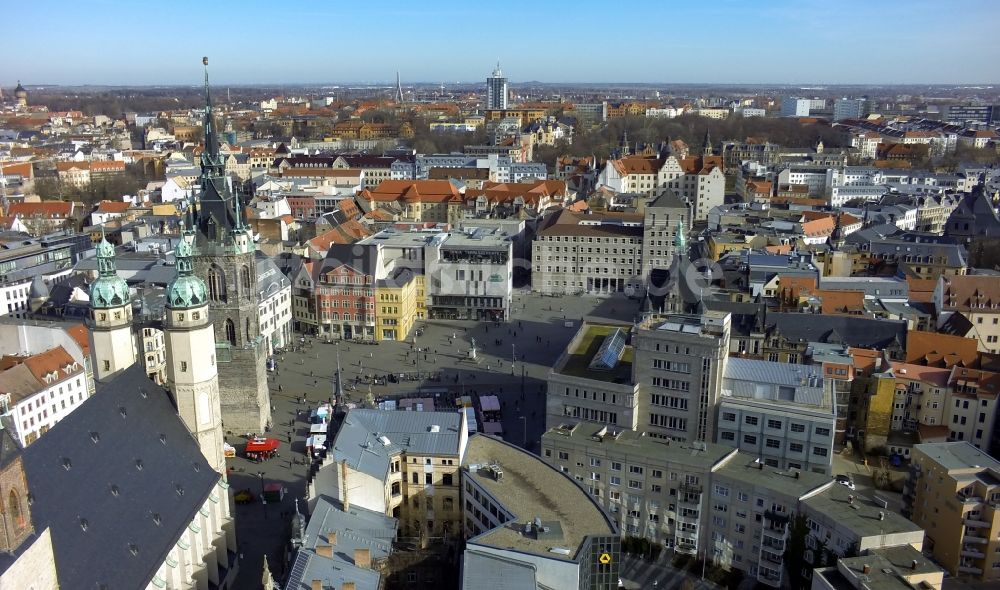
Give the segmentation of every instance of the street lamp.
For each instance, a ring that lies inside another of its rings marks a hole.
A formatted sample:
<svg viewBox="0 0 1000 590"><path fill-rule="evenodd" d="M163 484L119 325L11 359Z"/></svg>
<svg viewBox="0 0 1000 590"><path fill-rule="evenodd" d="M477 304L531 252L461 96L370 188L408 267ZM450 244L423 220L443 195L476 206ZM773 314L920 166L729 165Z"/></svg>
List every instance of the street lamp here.
<svg viewBox="0 0 1000 590"><path fill-rule="evenodd" d="M260 483L260 495L263 506L264 504L264 509L265 519L268 519L267 504L266 499L264 495L264 477L265 473L259 470L256 475L258 476Z"/></svg>

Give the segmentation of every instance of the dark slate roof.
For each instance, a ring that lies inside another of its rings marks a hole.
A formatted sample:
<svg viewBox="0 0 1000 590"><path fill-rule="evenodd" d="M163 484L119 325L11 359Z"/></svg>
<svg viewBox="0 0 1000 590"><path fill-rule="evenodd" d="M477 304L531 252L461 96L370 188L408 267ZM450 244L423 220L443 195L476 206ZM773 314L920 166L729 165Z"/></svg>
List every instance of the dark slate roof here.
<svg viewBox="0 0 1000 590"><path fill-rule="evenodd" d="M765 324L769 328L774 328L785 338L792 341L831 343L837 343L855 347L882 349L895 345L904 346L906 341L907 322L903 321L876 319L851 316L769 312L766 316Z"/></svg>
<svg viewBox="0 0 1000 590"><path fill-rule="evenodd" d="M647 207L664 208L672 208L688 210L688 204L681 199L673 189L667 188L663 190L647 204Z"/></svg>
<svg viewBox="0 0 1000 590"><path fill-rule="evenodd" d="M332 244L322 262L320 273L335 269L341 265L345 264L355 269L362 274L374 277L378 261L377 244Z"/></svg>
<svg viewBox="0 0 1000 590"><path fill-rule="evenodd" d="M22 454L22 449L12 436L6 424L1 427L0 434L0 469L4 468Z"/></svg>
<svg viewBox="0 0 1000 590"><path fill-rule="evenodd" d="M177 414L166 392L147 378L141 364L136 364L98 387L97 392L24 451L24 464L33 501L32 509L37 531L50 526L59 579L72 588L143 588L150 582L160 564L221 478L213 471L199 450L198 445ZM216 494L225 502L225 492L219 489Z"/></svg>

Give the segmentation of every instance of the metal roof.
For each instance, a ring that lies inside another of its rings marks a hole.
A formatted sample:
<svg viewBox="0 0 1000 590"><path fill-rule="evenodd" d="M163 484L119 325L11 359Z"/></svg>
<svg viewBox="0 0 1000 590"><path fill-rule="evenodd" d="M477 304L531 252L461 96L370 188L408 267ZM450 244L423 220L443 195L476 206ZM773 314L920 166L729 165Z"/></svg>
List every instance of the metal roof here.
<svg viewBox="0 0 1000 590"><path fill-rule="evenodd" d="M403 452L419 455L446 456L459 456L462 431L462 415L457 412L417 412L352 409L347 415L335 437L332 451L334 460L338 462L345 460L351 468L381 479L387 474L391 457Z"/></svg>

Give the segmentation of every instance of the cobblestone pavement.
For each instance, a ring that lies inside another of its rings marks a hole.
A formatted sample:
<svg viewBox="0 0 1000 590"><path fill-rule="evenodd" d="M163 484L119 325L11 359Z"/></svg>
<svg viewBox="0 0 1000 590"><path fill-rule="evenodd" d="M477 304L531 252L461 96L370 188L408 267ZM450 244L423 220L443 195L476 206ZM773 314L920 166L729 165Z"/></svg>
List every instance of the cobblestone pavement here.
<svg viewBox="0 0 1000 590"><path fill-rule="evenodd" d="M277 356L277 371L270 373L273 425L268 435L280 440L279 457L258 464L243 458L244 433L227 433L227 441L237 448L237 457L227 460L230 470L229 481L235 490L248 489L257 497L263 483L280 482L289 491L281 503L264 505L259 502L236 506L238 540L243 559L235 588L257 588L260 584L263 556L266 552L273 573L282 580L286 567L284 553L290 533L289 523L297 498L304 514L305 483L308 473L305 451L309 409L332 397L338 352L348 401L361 403L370 391L363 378L379 377L379 384L371 386L371 396L378 399L416 394L436 396L436 409L453 408L452 395L495 393L501 397L504 438L535 451L544 426L544 384L548 373L585 316L632 321L640 304L621 295L608 297L580 296L545 297L517 292L511 321L498 325L489 322L429 320L416 323L422 334L404 343L387 341L376 346L351 343L334 344L306 338L299 351L287 351ZM435 374L436 380L425 379L393 383L382 381L389 373ZM473 337L477 347L477 360L467 359ZM518 359L511 367L512 353Z"/></svg>

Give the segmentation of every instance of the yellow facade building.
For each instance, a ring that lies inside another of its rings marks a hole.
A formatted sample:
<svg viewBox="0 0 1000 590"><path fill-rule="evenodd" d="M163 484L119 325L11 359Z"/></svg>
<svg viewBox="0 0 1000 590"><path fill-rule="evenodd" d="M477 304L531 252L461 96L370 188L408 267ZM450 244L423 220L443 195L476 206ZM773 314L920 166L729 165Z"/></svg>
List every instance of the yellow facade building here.
<svg viewBox="0 0 1000 590"><path fill-rule="evenodd" d="M376 340L381 341L405 341L413 326L417 311L417 282L415 273L406 268L395 269L391 276L376 282Z"/></svg>

